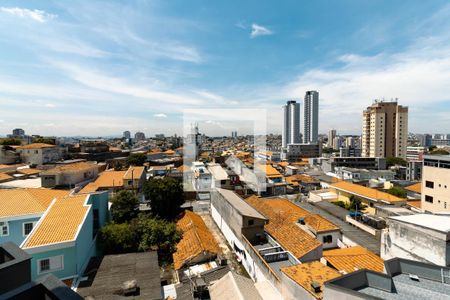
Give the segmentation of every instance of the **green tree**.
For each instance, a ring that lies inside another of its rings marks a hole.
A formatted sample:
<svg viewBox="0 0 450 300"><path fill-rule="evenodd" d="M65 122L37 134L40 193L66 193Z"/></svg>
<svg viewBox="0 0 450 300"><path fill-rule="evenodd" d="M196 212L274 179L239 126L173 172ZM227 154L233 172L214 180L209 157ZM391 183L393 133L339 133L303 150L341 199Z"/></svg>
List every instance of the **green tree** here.
<svg viewBox="0 0 450 300"><path fill-rule="evenodd" d="M396 165L405 166L407 165L407 161L400 157L390 157L386 158L386 163L387 167L390 167Z"/></svg>
<svg viewBox="0 0 450 300"><path fill-rule="evenodd" d="M135 153L128 156L127 161L127 162L129 165L138 166L144 166L142 165L146 162L147 158L145 153Z"/></svg>
<svg viewBox="0 0 450 300"><path fill-rule="evenodd" d="M131 229L130 224L126 223L118 224L114 223L110 223L102 228L99 232L98 239L99 237L99 243L103 249L106 254L122 253L133 252L137 252L139 240L138 237Z"/></svg>
<svg viewBox="0 0 450 300"><path fill-rule="evenodd" d="M367 205L363 204L360 198L356 196L352 195L349 197L350 202L347 206L347 209L351 211L362 211L366 209L367 207Z"/></svg>
<svg viewBox="0 0 450 300"><path fill-rule="evenodd" d="M435 145L431 145L431 147L430 145L428 149L429 151L430 152L431 152L435 150L436 148L437 150L437 146Z"/></svg>
<svg viewBox="0 0 450 300"><path fill-rule="evenodd" d="M334 149L330 147L325 147L322 149L322 153L327 154L331 154L336 152L340 152L339 151Z"/></svg>
<svg viewBox="0 0 450 300"><path fill-rule="evenodd" d="M176 245L182 235L181 231L177 230L175 222L170 222L157 218L141 214L140 216L132 221L130 229L140 237L140 242L138 248L141 251L146 251L150 249L156 249L172 254L176 249Z"/></svg>
<svg viewBox="0 0 450 300"><path fill-rule="evenodd" d="M33 138L33 143L42 143L55 145L56 143L55 138L45 137L35 137L37 138Z"/></svg>
<svg viewBox="0 0 450 300"><path fill-rule="evenodd" d="M0 145L10 146L17 145L21 145L21 141L20 139L12 138L5 138L0 140Z"/></svg>
<svg viewBox="0 0 450 300"><path fill-rule="evenodd" d="M143 191L145 196L150 202L151 211L154 216L158 216L167 220L173 220L181 211L180 206L184 203L183 194L183 189L181 183L177 180L171 177L166 177L162 178L155 178L151 179L144 184Z"/></svg>
<svg viewBox="0 0 450 300"><path fill-rule="evenodd" d="M449 152L443 149L438 149L434 150L429 154L434 155L446 155L450 154Z"/></svg>
<svg viewBox="0 0 450 300"><path fill-rule="evenodd" d="M387 194L388 193L395 196L402 198L406 198L407 197L407 193L404 189L400 187L396 187L394 186L387 190Z"/></svg>
<svg viewBox="0 0 450 300"><path fill-rule="evenodd" d="M130 221L138 215L139 201L137 197L135 196L133 192L126 190L119 191L112 199L111 215L113 222L118 223L124 223Z"/></svg>

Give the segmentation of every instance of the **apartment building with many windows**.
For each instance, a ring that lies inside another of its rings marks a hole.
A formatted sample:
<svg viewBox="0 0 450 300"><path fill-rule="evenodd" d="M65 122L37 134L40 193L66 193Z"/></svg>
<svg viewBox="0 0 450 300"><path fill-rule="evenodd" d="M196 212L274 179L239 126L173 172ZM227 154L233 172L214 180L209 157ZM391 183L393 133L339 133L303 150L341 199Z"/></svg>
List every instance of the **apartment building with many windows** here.
<svg viewBox="0 0 450 300"><path fill-rule="evenodd" d="M408 107L402 106L395 102L391 102L375 101L372 105L367 108L363 113L362 151L362 157L401 157L406 159L407 142L408 132Z"/></svg>
<svg viewBox="0 0 450 300"><path fill-rule="evenodd" d="M432 213L450 212L450 156L431 156L425 155L424 159L422 175L422 192L421 205L423 211L434 212Z"/></svg>

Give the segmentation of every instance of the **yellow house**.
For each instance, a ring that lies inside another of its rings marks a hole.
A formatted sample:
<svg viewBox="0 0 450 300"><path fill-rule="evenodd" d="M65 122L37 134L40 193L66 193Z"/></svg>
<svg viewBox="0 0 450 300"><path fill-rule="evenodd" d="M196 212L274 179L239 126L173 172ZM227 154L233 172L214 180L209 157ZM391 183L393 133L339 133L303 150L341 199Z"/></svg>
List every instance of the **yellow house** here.
<svg viewBox="0 0 450 300"><path fill-rule="evenodd" d="M338 181L340 182L335 183L330 186L330 192L337 194L338 201L342 201L346 203L350 203L350 197L353 196L358 197L368 207L363 211L370 214L375 214L374 204L387 205L393 205L400 206L406 204L406 199L400 198L390 194L371 188L343 181Z"/></svg>

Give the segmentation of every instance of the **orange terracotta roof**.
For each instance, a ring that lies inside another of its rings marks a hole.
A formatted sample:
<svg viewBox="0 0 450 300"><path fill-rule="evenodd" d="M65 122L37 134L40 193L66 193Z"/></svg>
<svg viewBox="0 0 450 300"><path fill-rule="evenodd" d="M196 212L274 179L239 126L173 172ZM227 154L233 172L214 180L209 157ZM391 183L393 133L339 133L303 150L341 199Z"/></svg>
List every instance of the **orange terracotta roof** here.
<svg viewBox="0 0 450 300"><path fill-rule="evenodd" d="M55 145L43 143L32 143L32 144L16 147L19 149L36 149L51 148L58 147Z"/></svg>
<svg viewBox="0 0 450 300"><path fill-rule="evenodd" d="M88 193L95 192L99 189L99 185L98 187L94 182L91 182L89 183L80 190L79 193Z"/></svg>
<svg viewBox="0 0 450 300"><path fill-rule="evenodd" d="M340 182L333 183L330 187L359 196L373 200L378 201L384 201L390 203L401 202L406 201L406 199L400 198L390 194L376 190L377 189L370 188L355 184L343 181L338 181Z"/></svg>
<svg viewBox="0 0 450 300"><path fill-rule="evenodd" d="M85 162L77 162L79 163L75 163L58 166L54 168L46 170L41 172L42 175L48 174L69 173L73 172L84 171L96 168L98 168L98 165L96 164Z"/></svg>
<svg viewBox="0 0 450 300"><path fill-rule="evenodd" d="M188 172L192 170L186 165L182 165L178 167L177 166L177 170L180 172Z"/></svg>
<svg viewBox="0 0 450 300"><path fill-rule="evenodd" d="M414 199L415 200L409 200L407 201L407 205L420 209L421 209L421 201L419 198L418 200Z"/></svg>
<svg viewBox="0 0 450 300"><path fill-rule="evenodd" d="M278 203L278 199L262 200L255 196L252 196L244 200L269 220L264 229L284 248L292 253L295 257L300 258L311 251L321 246L320 242L298 226L296 224L299 215L295 208L291 207L288 200L282 198ZM300 215L304 217L308 214L306 211ZM316 226L320 223L318 222L314 224ZM335 225L333 228L337 228Z"/></svg>
<svg viewBox="0 0 450 300"><path fill-rule="evenodd" d="M367 269L372 270L378 272L384 272L384 261L378 256L374 253L365 248L358 246L353 247L330 250L323 251L323 258L333 267L339 271L343 273L350 273L356 270L363 269Z"/></svg>
<svg viewBox="0 0 450 300"><path fill-rule="evenodd" d="M265 172L267 177L282 177L282 175L271 165L258 165L258 169L259 168L264 172Z"/></svg>
<svg viewBox="0 0 450 300"><path fill-rule="evenodd" d="M33 189L0 189L0 217L20 216L21 215L38 214L43 213L48 207L54 198L68 195L68 191L45 189Z"/></svg>
<svg viewBox="0 0 450 300"><path fill-rule="evenodd" d="M278 165L282 167L286 167L290 164L287 162L279 162Z"/></svg>
<svg viewBox="0 0 450 300"><path fill-rule="evenodd" d="M170 149L168 150L167 150L163 153L170 155L176 154L175 153L175 151Z"/></svg>
<svg viewBox="0 0 450 300"><path fill-rule="evenodd" d="M25 240L23 248L30 248L69 241L73 241L76 237L77 232L85 217L89 209L89 205L85 205L87 196L85 195L78 195L76 196L68 196L56 199L43 217L43 220L39 222L37 226L30 236Z"/></svg>
<svg viewBox="0 0 450 300"><path fill-rule="evenodd" d="M220 249L214 237L200 216L190 211L185 211L184 215L177 223L177 228L183 231L183 235L182 238L177 245L177 251L173 254L174 268L177 270L181 268L186 264L190 262L191 260L204 253L208 253L216 255L220 253Z"/></svg>
<svg viewBox="0 0 450 300"><path fill-rule="evenodd" d="M14 179L15 178L5 173L0 173L0 182L9 181Z"/></svg>
<svg viewBox="0 0 450 300"><path fill-rule="evenodd" d="M296 182L311 183L319 183L319 181L312 177L308 175L300 174L295 174L297 175L293 175L285 177L286 181L290 184L292 184Z"/></svg>
<svg viewBox="0 0 450 300"><path fill-rule="evenodd" d="M317 299L322 299L324 287L324 282L341 276L341 274L335 270L317 261L312 261L314 262L310 262L287 267L281 268L281 271L293 281L300 285ZM316 293L311 285L314 282L320 284L321 287L320 292Z"/></svg>
<svg viewBox="0 0 450 300"><path fill-rule="evenodd" d="M416 183L412 185L405 187L406 190L416 193L421 194L421 190L422 184L423 183L420 182Z"/></svg>
<svg viewBox="0 0 450 300"><path fill-rule="evenodd" d="M292 223L297 223L300 218L304 218L305 223L314 231L318 233L328 231L339 230L339 227L330 221L317 214L313 214L299 207L285 198L259 198L254 195L246 199L247 202L270 220L288 220Z"/></svg>
<svg viewBox="0 0 450 300"><path fill-rule="evenodd" d="M94 184L100 188L121 187L123 186L123 178L126 172L127 171L106 171L101 173L100 173L99 177L94 181Z"/></svg>
<svg viewBox="0 0 450 300"><path fill-rule="evenodd" d="M37 175L41 173L43 171L38 169L32 168L20 168L22 169L17 169L17 173L23 174L26 175Z"/></svg>
<svg viewBox="0 0 450 300"><path fill-rule="evenodd" d="M132 179L136 180L140 178L144 172L145 171L145 167L141 166L130 166L128 170L126 172L123 177L124 180L132 180Z"/></svg>

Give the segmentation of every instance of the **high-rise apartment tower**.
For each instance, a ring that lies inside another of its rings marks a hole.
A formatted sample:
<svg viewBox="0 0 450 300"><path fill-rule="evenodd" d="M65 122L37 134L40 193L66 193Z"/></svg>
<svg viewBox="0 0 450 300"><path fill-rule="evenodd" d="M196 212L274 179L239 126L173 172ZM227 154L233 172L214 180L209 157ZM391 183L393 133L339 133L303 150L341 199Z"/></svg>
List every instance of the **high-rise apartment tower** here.
<svg viewBox="0 0 450 300"><path fill-rule="evenodd" d="M288 144L301 143L300 134L300 104L295 101L287 101L287 104L283 106L283 120L282 143L282 148L286 148Z"/></svg>
<svg viewBox="0 0 450 300"><path fill-rule="evenodd" d="M406 159L406 152L408 133L408 107L402 106L395 102L390 102L376 101L363 112L362 151L362 156L367 157L401 157Z"/></svg>
<svg viewBox="0 0 450 300"><path fill-rule="evenodd" d="M318 129L319 121L318 123L319 115L319 93L316 91L307 91L305 95L304 102L304 126L303 143L318 143Z"/></svg>

